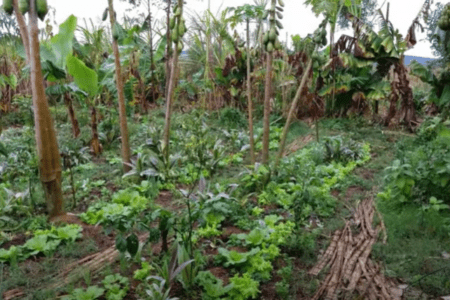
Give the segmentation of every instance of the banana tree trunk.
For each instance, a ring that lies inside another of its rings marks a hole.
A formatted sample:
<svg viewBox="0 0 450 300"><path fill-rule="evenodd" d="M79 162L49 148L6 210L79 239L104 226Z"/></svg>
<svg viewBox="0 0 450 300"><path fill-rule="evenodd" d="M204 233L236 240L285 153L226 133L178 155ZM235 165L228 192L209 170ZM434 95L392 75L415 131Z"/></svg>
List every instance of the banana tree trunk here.
<svg viewBox="0 0 450 300"><path fill-rule="evenodd" d="M250 55L251 57L250 48L250 21L248 18L246 24L247 26L246 31L247 39L247 85L248 107L249 130L250 144L250 149L251 163L254 165L256 161L255 156L254 142L253 123L253 106L251 86L251 66Z"/></svg>
<svg viewBox="0 0 450 300"><path fill-rule="evenodd" d="M44 82L42 74L40 56L40 48L38 36L39 31L35 1L30 1L29 24L29 51L30 55L31 77L31 83L34 109L35 129L36 146L39 159L39 171L41 180L46 198L48 211L51 217L53 217L64 214L64 205L61 187L61 171L60 156L55 131L48 104L43 83ZM22 32L22 37L27 33Z"/></svg>
<svg viewBox="0 0 450 300"><path fill-rule="evenodd" d="M118 95L119 113L122 147L121 147L123 167L124 173L127 173L130 169L130 151L128 131L127 124L126 109L124 93L123 88L123 80L121 72L120 57L118 45L118 41L113 38L112 48L114 53L115 61L115 68L116 84ZM111 24L111 29L112 31L116 22L114 12L113 4L113 0L108 0L109 8L109 13Z"/></svg>
<svg viewBox="0 0 450 300"><path fill-rule="evenodd" d="M79 123L76 117L75 112L73 107L73 103L69 93L65 93L64 96L64 100L67 107L68 113L69 118L72 125L72 132L74 136L74 138L77 138L79 136L80 132Z"/></svg>

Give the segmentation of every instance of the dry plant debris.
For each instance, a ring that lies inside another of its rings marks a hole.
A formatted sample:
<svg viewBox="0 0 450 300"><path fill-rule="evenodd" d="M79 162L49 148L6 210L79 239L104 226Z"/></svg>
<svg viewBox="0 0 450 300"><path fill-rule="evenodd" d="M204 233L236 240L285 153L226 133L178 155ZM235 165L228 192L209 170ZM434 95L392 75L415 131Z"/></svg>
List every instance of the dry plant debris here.
<svg viewBox="0 0 450 300"><path fill-rule="evenodd" d="M324 268L329 267L328 272L320 287L312 299L346 299L353 295L358 295L366 299L390 299L395 300L401 298L403 292L394 281L385 277L381 270L380 266L371 259L370 256L373 244L377 241L379 231L386 231L383 222L374 228L373 223L374 214L378 214L373 203L373 199L369 198L361 202L351 220L347 221L343 229L335 232L330 245L318 262L309 272L310 275L317 276Z"/></svg>

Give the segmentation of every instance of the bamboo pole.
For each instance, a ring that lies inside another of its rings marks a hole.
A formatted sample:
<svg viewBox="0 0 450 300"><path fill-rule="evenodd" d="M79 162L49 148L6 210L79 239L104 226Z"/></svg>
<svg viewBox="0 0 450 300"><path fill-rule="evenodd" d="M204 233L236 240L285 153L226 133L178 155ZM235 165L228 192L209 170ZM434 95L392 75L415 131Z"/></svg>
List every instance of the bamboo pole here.
<svg viewBox="0 0 450 300"><path fill-rule="evenodd" d="M301 92L306 82L308 75L310 68L311 70L312 63L312 59L310 59L308 63L307 67L303 75L302 80L291 105L291 106L286 123L283 130L282 136L280 142L279 151L276 160L275 165L275 169L277 168L281 159L283 155L287 135L293 116L299 100L301 95Z"/></svg>

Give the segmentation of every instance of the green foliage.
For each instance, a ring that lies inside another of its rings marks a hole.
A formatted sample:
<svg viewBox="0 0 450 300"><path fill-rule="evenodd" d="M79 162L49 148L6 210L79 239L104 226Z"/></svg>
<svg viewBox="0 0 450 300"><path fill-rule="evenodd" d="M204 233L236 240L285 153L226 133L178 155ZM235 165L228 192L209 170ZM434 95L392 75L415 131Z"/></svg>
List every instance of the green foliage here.
<svg viewBox="0 0 450 300"><path fill-rule="evenodd" d="M56 249L60 242L60 240L48 240L49 236L47 235L38 235L29 240L24 244L24 248L29 251L29 255L35 255L39 253L43 253L48 256L49 255Z"/></svg>
<svg viewBox="0 0 450 300"><path fill-rule="evenodd" d="M127 189L118 192L113 195L112 203L99 202L90 206L86 212L81 214L80 217L83 221L89 224L105 224L118 225L125 219L129 219L146 209L150 203L148 199L142 196L138 192L131 189Z"/></svg>
<svg viewBox="0 0 450 300"><path fill-rule="evenodd" d="M71 294L64 296L60 299L65 300L93 300L97 299L103 295L105 291L104 289L100 288L97 286L90 286L85 290L84 290L80 288L75 289Z"/></svg>
<svg viewBox="0 0 450 300"><path fill-rule="evenodd" d="M217 261L222 262L225 267L240 267L244 265L248 260L251 257L260 251L260 249L258 248L253 248L251 251L242 253L232 250L230 251L224 248L221 247L218 249L219 255L216 257Z"/></svg>
<svg viewBox="0 0 450 300"><path fill-rule="evenodd" d="M260 252L256 255L251 256L249 260L248 265L245 269L247 273L252 275L252 277L258 280L268 281L271 277L271 273L273 269L272 263L268 260L262 255L262 252Z"/></svg>
<svg viewBox="0 0 450 300"><path fill-rule="evenodd" d="M48 230L36 230L34 233L35 236L47 235L47 236L64 241L73 242L78 239L82 237L81 233L83 228L78 225L74 224L70 224L63 227L56 227L52 226L52 228Z"/></svg>
<svg viewBox="0 0 450 300"><path fill-rule="evenodd" d="M59 29L59 33L52 38L51 41L53 51L52 52L56 59L55 64L63 68L64 68L66 64L66 60L72 52L72 41L74 37L74 33L76 29L77 22L77 18L71 14L65 22L60 25Z"/></svg>
<svg viewBox="0 0 450 300"><path fill-rule="evenodd" d="M251 278L250 274L244 273L241 278L238 273L234 277L230 278L230 283L232 284L232 288L228 293L231 299L241 300L245 300L250 298L255 299L260 291L259 290L259 283Z"/></svg>
<svg viewBox="0 0 450 300"><path fill-rule="evenodd" d="M144 281L149 275L150 277L151 272L154 268L147 262L143 261L141 265L141 269L136 270L134 273L133 277L135 280Z"/></svg>
<svg viewBox="0 0 450 300"><path fill-rule="evenodd" d="M13 265L16 265L19 260L23 258L22 251L22 247L11 246L8 250L1 248L0 251L0 262L9 262Z"/></svg>
<svg viewBox="0 0 450 300"><path fill-rule="evenodd" d="M87 92L92 96L96 95L98 91L98 78L97 73L93 70L89 68L80 60L74 56L69 55L67 59L67 63L68 73L73 77L75 82L79 88Z"/></svg>
<svg viewBox="0 0 450 300"><path fill-rule="evenodd" d="M152 283L146 290L146 294L151 298L149 299L160 300L178 300L178 298L172 298L169 296L170 292L170 287L169 289L165 289L165 280L161 278L158 278L159 282L160 281L159 285L156 283Z"/></svg>
<svg viewBox="0 0 450 300"><path fill-rule="evenodd" d="M110 275L106 276L102 282L106 290L106 299L109 300L120 300L124 299L127 294L127 292L129 288L129 279L120 275L121 274L113 274L115 275Z"/></svg>
<svg viewBox="0 0 450 300"><path fill-rule="evenodd" d="M78 225L73 224L58 228L54 227L48 230L36 230L33 238L29 239L23 246L11 246L8 250L4 249L0 249L0 262L10 262L11 264L15 264L19 261L27 259L29 257L42 253L48 256L52 254L62 242L72 243L77 239L81 237L82 228Z"/></svg>
<svg viewBox="0 0 450 300"><path fill-rule="evenodd" d="M198 273L195 279L196 284L202 287L204 290L202 297L203 300L211 300L218 299L226 294L230 291L232 287L231 285L223 286L223 281L217 278L209 271L202 271Z"/></svg>
<svg viewBox="0 0 450 300"><path fill-rule="evenodd" d="M249 233L245 236L246 243L252 246L258 246L262 244L266 239L268 236L268 232L264 230L259 228L255 228Z"/></svg>
<svg viewBox="0 0 450 300"><path fill-rule="evenodd" d="M441 200L446 204L450 204L450 199L446 191L450 185L450 170L448 167L450 164L449 154L450 136L450 130L446 126L434 123L428 123L419 131L421 136L418 140L418 144L413 145L400 150L399 156L386 171L385 181L386 185L385 191L379 194L379 198L388 201L392 201L398 204L414 203L420 207L427 204L430 198L434 197ZM429 141L422 145L421 140Z"/></svg>
<svg viewBox="0 0 450 300"><path fill-rule="evenodd" d="M220 111L220 122L221 124L230 128L242 128L246 126L247 122L245 114L241 111L235 108L225 108Z"/></svg>
<svg viewBox="0 0 450 300"><path fill-rule="evenodd" d="M221 234L221 232L218 228L219 225L220 227L220 223L226 218L224 216L213 213L210 213L206 214L205 219L206 223L204 227L200 227L197 231L200 237L206 237L208 238L213 236L217 236Z"/></svg>
<svg viewBox="0 0 450 300"><path fill-rule="evenodd" d="M440 74L436 75L431 66L424 66L414 60L410 63L411 73L416 76L420 78L421 81L430 85L431 89L429 93L427 103L432 103L436 105L440 110L444 110L448 111L450 107L450 85L448 84L448 80L450 77L450 72L448 68L444 68Z"/></svg>
<svg viewBox="0 0 450 300"><path fill-rule="evenodd" d="M382 259L386 267L385 273L391 277L395 277L404 278L408 284L417 288L432 297L437 297L447 293L449 289L449 280L450 270L444 256L450 246L449 231L450 233L450 216L447 208L447 213L431 209L424 211L420 210L417 206L408 206L406 203L400 210L387 202L379 200L377 205L380 211L383 215L384 222L387 229L388 241L387 245L379 244L375 245L372 252L376 259Z"/></svg>
<svg viewBox="0 0 450 300"><path fill-rule="evenodd" d="M276 283L275 286L276 291L279 296L283 299L287 299L289 298L290 288L290 283L293 277L293 269L292 264L290 260L287 260L288 265L278 270L277 273L281 278L281 280Z"/></svg>
<svg viewBox="0 0 450 300"><path fill-rule="evenodd" d="M248 192L258 192L262 190L268 183L270 179L270 170L266 166L259 164L255 164L254 170L247 170L240 174L240 182L242 183L242 187Z"/></svg>
<svg viewBox="0 0 450 300"><path fill-rule="evenodd" d="M362 145L351 140L344 141L340 136L335 137L325 138L325 143L326 153L324 158L325 162L329 162L334 161L339 163L346 164L351 161L355 161L361 158L363 154L363 150Z"/></svg>

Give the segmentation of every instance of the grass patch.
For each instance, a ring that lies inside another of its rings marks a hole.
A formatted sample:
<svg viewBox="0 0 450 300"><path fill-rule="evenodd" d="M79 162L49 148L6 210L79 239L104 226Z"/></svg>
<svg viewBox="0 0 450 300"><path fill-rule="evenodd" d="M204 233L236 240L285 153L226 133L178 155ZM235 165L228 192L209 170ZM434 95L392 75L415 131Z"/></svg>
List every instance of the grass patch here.
<svg viewBox="0 0 450 300"><path fill-rule="evenodd" d="M415 207L405 207L401 211L393 209L391 206L385 203L378 203L380 211L383 215L388 234L388 245L376 244L373 250L373 254L376 259L384 261L386 269L385 272L387 276L404 278L408 284L418 288L428 295L437 296L441 296L450 293L450 260L444 259L443 254L450 249L450 240L448 230L445 230L442 225L449 221L448 216L443 216L442 213L422 213Z"/></svg>

